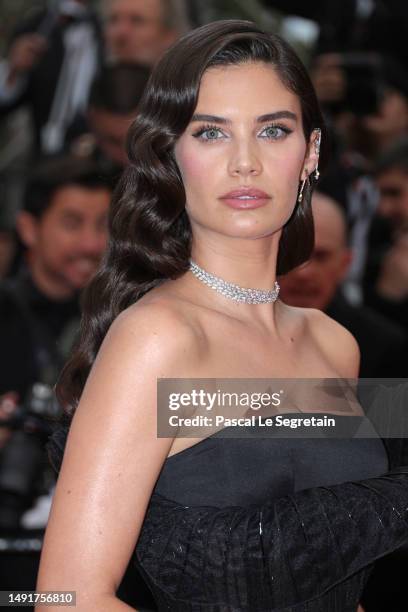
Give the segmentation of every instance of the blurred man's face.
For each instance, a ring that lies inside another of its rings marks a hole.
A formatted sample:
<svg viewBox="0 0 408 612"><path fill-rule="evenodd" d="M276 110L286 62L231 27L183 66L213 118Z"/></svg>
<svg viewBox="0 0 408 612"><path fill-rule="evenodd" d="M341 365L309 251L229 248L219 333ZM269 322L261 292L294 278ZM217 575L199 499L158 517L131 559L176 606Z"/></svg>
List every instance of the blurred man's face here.
<svg viewBox="0 0 408 612"><path fill-rule="evenodd" d="M384 147L388 146L398 138L405 134L408 128L408 98L400 92L390 88L385 90L377 113L373 115L368 115L362 119L363 126L379 138Z"/></svg>
<svg viewBox="0 0 408 612"><path fill-rule="evenodd" d="M394 168L383 173L376 178L376 183L380 193L380 199L377 212L380 216L389 220L395 229L400 229L402 225L408 225L408 175L400 169Z"/></svg>
<svg viewBox="0 0 408 612"><path fill-rule="evenodd" d="M39 220L26 212L19 213L25 217L19 230L23 240L28 248L29 263L34 279L42 290L52 297L69 297L85 286L96 271L107 242L107 216L111 193L105 188L86 188L72 184L62 188L56 192L50 205ZM24 231L20 231L24 225Z"/></svg>
<svg viewBox="0 0 408 612"><path fill-rule="evenodd" d="M136 111L128 115L123 115L117 114L101 109L91 108L88 114L88 121L92 132L95 138L96 143L106 157L108 159L123 167L128 161L126 150L126 138L128 130L131 124L135 120Z"/></svg>
<svg viewBox="0 0 408 612"><path fill-rule="evenodd" d="M313 198L313 212L315 227L315 246L310 260L284 276L280 277L279 282L281 289L280 294L284 302L294 306L316 308L322 310L326 309L334 296L335 292L345 275L351 260L351 254L346 245L344 222L338 212L332 208L334 204L328 204L325 197L316 194Z"/></svg>
<svg viewBox="0 0 408 612"><path fill-rule="evenodd" d="M165 50L176 38L176 33L167 29L163 23L163 13L162 0L111 0L107 3L105 33L108 52L116 62L130 61L153 65L160 57Z"/></svg>

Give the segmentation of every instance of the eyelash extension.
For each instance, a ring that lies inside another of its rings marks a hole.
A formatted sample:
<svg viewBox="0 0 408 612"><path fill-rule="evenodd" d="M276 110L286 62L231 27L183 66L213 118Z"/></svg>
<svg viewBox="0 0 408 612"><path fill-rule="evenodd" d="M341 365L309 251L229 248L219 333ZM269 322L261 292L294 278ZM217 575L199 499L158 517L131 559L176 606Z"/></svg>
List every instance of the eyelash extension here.
<svg viewBox="0 0 408 612"><path fill-rule="evenodd" d="M276 128L280 129L287 135L292 133L293 131L293 129L287 127L286 125L278 124L273 123L265 126L262 129L262 131L264 131L270 128Z"/></svg>
<svg viewBox="0 0 408 612"><path fill-rule="evenodd" d="M220 130L220 128L218 126L209 124L207 124L202 126L198 129L199 130L192 135L197 138L198 138L205 132L209 130Z"/></svg>

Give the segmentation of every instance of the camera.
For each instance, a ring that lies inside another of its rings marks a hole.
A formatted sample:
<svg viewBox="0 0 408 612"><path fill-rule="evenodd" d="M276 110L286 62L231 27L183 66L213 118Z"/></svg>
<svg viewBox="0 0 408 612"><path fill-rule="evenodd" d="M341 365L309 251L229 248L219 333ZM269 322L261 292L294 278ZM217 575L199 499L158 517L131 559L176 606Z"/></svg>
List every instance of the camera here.
<svg viewBox="0 0 408 612"><path fill-rule="evenodd" d="M52 430L52 425L61 414L61 410L57 402L51 387L41 383L35 383L31 388L25 402L21 405L17 406L12 416L7 420L1 422L1 426L12 429L12 434L0 452L0 530L18 530L21 526L21 518L25 511L31 507L37 497L51 488L54 483L54 476L48 461L45 445Z"/></svg>

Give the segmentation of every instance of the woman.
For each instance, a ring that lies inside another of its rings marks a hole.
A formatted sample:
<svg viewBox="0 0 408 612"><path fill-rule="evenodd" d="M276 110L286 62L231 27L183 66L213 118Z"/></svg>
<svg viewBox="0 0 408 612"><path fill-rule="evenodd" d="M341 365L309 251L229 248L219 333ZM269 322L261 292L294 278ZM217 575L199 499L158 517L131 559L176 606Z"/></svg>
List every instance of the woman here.
<svg viewBox="0 0 408 612"><path fill-rule="evenodd" d="M404 512L408 498L406 469L375 479L389 468L381 440L365 440L359 456L342 440L331 460L310 440L297 440L303 450L290 473L285 470L298 449L281 446L281 440L157 437L157 378L357 378L359 355L355 339L343 328L319 311L288 307L279 300L275 277L308 259L314 241L310 205L311 186L318 175L318 157L323 124L312 86L302 65L287 44L246 21L221 21L196 29L176 44L162 59L151 78L129 137L129 162L111 209L109 248L103 266L86 293L80 346L64 371L57 390L72 423L45 539L38 581L39 590L76 589L78 610L130 610L114 595L131 557L139 566L153 590L160 610L253 611L263 610L355 612L371 561L396 547L408 537ZM312 462L296 486L293 477L305 463ZM52 453L57 460L59 441L55 440Z"/></svg>

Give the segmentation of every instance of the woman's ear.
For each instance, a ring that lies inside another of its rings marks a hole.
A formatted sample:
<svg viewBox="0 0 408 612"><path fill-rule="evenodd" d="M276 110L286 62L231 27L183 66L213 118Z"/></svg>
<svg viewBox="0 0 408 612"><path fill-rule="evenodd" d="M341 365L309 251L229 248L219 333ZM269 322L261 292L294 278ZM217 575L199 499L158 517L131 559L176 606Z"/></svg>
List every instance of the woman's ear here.
<svg viewBox="0 0 408 612"><path fill-rule="evenodd" d="M315 176L316 180L319 176L318 167L320 148L321 138L321 131L318 127L312 131L307 147L301 176L301 180L303 180L315 172Z"/></svg>

